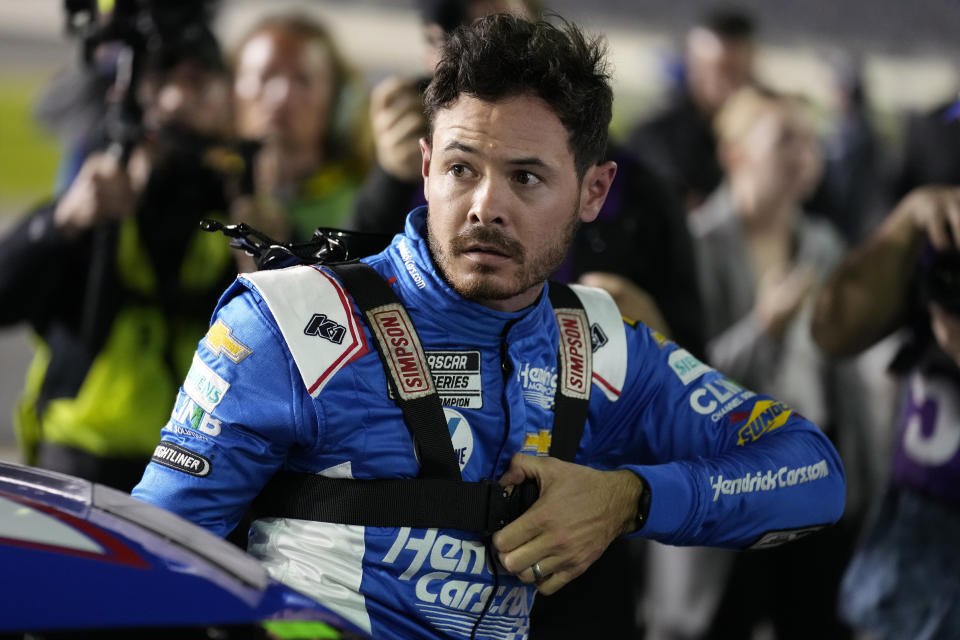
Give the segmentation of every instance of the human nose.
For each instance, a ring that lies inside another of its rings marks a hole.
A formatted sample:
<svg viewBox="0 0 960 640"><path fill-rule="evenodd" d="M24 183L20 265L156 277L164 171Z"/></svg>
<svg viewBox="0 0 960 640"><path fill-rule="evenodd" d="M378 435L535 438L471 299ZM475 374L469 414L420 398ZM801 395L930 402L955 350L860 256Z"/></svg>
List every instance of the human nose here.
<svg viewBox="0 0 960 640"><path fill-rule="evenodd" d="M283 76L275 76L267 80L264 87L264 100L267 104L276 105L280 105L286 102L290 98L292 88L290 79Z"/></svg>
<svg viewBox="0 0 960 640"><path fill-rule="evenodd" d="M505 210L504 193L503 187L499 186L493 178L485 177L478 185L473 197L469 216L472 223L479 224L501 224L505 222L504 214Z"/></svg>

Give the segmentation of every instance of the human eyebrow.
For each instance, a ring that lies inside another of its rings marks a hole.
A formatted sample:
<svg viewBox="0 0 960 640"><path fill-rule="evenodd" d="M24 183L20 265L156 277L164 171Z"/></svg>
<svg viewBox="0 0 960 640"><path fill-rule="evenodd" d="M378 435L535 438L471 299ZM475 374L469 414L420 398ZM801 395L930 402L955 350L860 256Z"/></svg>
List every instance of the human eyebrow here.
<svg viewBox="0 0 960 640"><path fill-rule="evenodd" d="M468 153L476 153L476 149L460 142L455 140L453 140L444 147L444 151L460 151Z"/></svg>
<svg viewBox="0 0 960 640"><path fill-rule="evenodd" d="M549 165L539 158L535 157L531 157L527 158L520 158L508 160L508 164L519 166L526 166L541 167L546 169L550 169Z"/></svg>

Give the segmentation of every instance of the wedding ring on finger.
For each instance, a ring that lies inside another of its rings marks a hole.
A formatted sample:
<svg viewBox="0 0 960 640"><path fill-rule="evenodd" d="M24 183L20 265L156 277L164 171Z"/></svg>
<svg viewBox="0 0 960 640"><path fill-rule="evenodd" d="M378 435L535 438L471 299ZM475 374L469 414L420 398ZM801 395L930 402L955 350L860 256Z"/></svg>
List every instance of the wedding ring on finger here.
<svg viewBox="0 0 960 640"><path fill-rule="evenodd" d="M535 562L531 567L534 578L535 583L540 583L544 577L539 562Z"/></svg>

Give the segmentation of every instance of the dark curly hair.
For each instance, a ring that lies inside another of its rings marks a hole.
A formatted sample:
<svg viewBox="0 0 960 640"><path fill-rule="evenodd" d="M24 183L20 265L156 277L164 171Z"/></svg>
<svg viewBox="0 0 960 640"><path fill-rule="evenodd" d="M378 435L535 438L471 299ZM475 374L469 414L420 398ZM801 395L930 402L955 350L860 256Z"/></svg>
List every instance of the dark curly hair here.
<svg viewBox="0 0 960 640"><path fill-rule="evenodd" d="M569 133L568 143L573 155L578 174L581 179L588 168L604 160L613 99L606 59L606 44L601 38L587 39L577 26L561 18L559 26L543 21L533 22L507 14L495 14L456 29L446 41L432 80L425 94L425 111L432 130L436 112L454 103L463 93L489 103L509 97L526 95L539 97L547 103Z"/></svg>

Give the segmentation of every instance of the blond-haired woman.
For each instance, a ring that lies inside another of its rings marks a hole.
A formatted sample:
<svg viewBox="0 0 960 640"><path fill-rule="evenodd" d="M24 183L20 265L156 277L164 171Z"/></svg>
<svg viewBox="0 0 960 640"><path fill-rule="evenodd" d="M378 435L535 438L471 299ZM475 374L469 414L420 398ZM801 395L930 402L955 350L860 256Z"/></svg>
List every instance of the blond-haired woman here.
<svg viewBox="0 0 960 640"><path fill-rule="evenodd" d="M825 426L837 442L848 471L848 514L856 511L858 460L852 455L862 447L863 390L852 368L835 366L823 357L809 335L812 293L843 255L844 245L838 232L829 223L805 214L801 206L820 178L821 158L812 120L802 99L757 87L747 87L732 95L714 120L725 181L689 218L704 311L709 363L746 387L781 399L788 407ZM650 559L654 579L666 582L651 595L651 637L683 637L750 638L757 624L771 623L777 638L846 638L851 634L835 615L838 582L850 550L851 536L840 526L778 550L739 555L715 550L654 548ZM717 419L750 423L750 417L723 402L723 390L704 390L702 407ZM749 447L759 437L753 431L742 444Z"/></svg>

